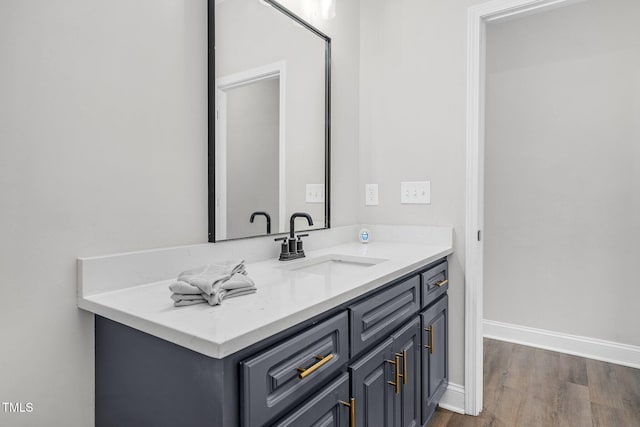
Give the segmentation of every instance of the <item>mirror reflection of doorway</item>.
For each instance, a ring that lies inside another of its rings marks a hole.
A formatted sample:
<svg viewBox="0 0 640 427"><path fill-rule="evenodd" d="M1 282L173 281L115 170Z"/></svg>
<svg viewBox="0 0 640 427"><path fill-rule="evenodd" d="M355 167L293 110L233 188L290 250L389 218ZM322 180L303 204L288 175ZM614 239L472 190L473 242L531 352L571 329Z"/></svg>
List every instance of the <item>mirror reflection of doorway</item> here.
<svg viewBox="0 0 640 427"><path fill-rule="evenodd" d="M216 107L216 216L216 234L220 239L239 238L266 234L265 218L257 218L253 223L249 220L253 212L267 212L274 222L276 232L280 231L281 217L284 213L281 207L285 202L282 190L284 186L283 162L284 134L280 129L283 122L281 103L282 83L280 70L268 73L245 73L241 76L231 76L221 80L217 86Z"/></svg>

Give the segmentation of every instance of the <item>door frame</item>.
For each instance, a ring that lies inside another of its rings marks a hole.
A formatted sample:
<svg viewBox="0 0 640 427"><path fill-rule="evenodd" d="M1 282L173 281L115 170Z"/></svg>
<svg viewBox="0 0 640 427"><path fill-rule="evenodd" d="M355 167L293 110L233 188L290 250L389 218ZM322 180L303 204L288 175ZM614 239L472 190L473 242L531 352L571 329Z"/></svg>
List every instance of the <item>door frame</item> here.
<svg viewBox="0 0 640 427"><path fill-rule="evenodd" d="M215 119L216 123L215 130L215 197L215 234L221 240L227 239L227 96L225 91L216 87L215 108Z"/></svg>
<svg viewBox="0 0 640 427"><path fill-rule="evenodd" d="M278 190L279 196L278 205L279 212L277 233L285 233L286 221L286 61L283 60L269 64L222 77L216 79L216 117L218 121L216 128L220 127L224 130L218 132L216 129L216 149L220 148L225 157L219 161L216 154L216 173L215 177L216 201L215 205L216 215L224 225L219 228L216 221L216 240L226 240L226 148L227 144L226 135L226 96L219 97L218 93L233 88L242 86L262 80L279 77L279 155ZM225 163L224 169L224 174L217 172L223 159Z"/></svg>
<svg viewBox="0 0 640 427"><path fill-rule="evenodd" d="M483 407L483 245L482 233L484 222L484 215L485 91L486 24L498 21L580 2L586 0L491 0L468 9L467 24L467 86L466 161L465 264L465 413L471 415L479 415Z"/></svg>

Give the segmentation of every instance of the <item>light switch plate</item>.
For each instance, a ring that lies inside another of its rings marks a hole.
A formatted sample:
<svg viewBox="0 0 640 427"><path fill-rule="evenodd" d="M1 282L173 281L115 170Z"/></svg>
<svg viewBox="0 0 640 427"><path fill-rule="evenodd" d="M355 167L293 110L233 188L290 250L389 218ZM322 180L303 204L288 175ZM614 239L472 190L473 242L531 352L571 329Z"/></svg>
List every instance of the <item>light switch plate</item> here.
<svg viewBox="0 0 640 427"><path fill-rule="evenodd" d="M413 181L411 182L401 182L401 204L431 204L431 188L430 181Z"/></svg>
<svg viewBox="0 0 640 427"><path fill-rule="evenodd" d="M379 201L378 184L365 184L365 205L370 206L379 205Z"/></svg>
<svg viewBox="0 0 640 427"><path fill-rule="evenodd" d="M325 197L324 184L306 184L306 195L305 199L306 203L325 203Z"/></svg>

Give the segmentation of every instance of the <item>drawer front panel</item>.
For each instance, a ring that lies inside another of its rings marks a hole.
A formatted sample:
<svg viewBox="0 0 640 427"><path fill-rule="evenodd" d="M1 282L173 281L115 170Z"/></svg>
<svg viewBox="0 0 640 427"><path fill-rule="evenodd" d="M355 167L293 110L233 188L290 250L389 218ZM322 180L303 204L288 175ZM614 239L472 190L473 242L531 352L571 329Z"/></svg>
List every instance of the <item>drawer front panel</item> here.
<svg viewBox="0 0 640 427"><path fill-rule="evenodd" d="M437 265L422 273L421 272L422 282L422 303L421 307L424 308L437 300L442 295L448 291L448 262L445 261Z"/></svg>
<svg viewBox="0 0 640 427"><path fill-rule="evenodd" d="M243 385L242 407L243 425L253 427L265 425L276 417L281 416L290 405L327 379L337 373L340 368L349 359L348 342L348 320L347 313L343 312L241 363L241 370Z"/></svg>
<svg viewBox="0 0 640 427"><path fill-rule="evenodd" d="M340 402L350 403L349 394L349 373L343 373L340 377L333 381L318 392L314 394L312 398L307 401L273 425L275 427L288 427L299 426L322 427L348 427L350 414L350 409Z"/></svg>
<svg viewBox="0 0 640 427"><path fill-rule="evenodd" d="M420 277L416 275L383 291L349 307L351 326L351 356L357 355L376 342L389 336L391 332L402 324L418 311L420 303Z"/></svg>

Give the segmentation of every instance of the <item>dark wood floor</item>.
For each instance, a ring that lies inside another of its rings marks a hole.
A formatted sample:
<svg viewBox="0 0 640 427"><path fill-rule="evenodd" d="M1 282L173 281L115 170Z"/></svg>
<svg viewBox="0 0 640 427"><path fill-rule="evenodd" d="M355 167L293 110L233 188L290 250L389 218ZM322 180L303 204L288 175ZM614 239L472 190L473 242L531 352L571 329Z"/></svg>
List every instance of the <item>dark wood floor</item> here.
<svg viewBox="0 0 640 427"><path fill-rule="evenodd" d="M441 409L437 411L428 427L451 427L518 426L545 427L549 426L640 427L640 370L593 360L495 340L484 339L484 409L479 417L464 416Z"/></svg>

